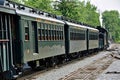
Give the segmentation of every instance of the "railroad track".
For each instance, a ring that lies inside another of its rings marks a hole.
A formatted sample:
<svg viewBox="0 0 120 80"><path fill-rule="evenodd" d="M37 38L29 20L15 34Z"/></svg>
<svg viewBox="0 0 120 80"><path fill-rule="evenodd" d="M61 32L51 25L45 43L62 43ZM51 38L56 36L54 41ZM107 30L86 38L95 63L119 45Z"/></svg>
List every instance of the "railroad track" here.
<svg viewBox="0 0 120 80"><path fill-rule="evenodd" d="M95 61L89 65L85 66L84 68L80 68L77 70L71 73L63 78L59 79L60 80L78 80L76 79L81 80L95 80L99 74L103 72L107 67L108 69L108 66L115 60L112 56L111 58L111 55L107 55L107 56L101 58Z"/></svg>
<svg viewBox="0 0 120 80"><path fill-rule="evenodd" d="M84 58L92 56L96 54L97 53L94 53L88 56L84 56L70 61L66 62L62 64L57 65L57 66L46 68L42 69L44 68L39 68L39 67L34 70L29 70L23 73L17 80L34 80L36 79L32 76L35 76L39 74L39 75L45 73L47 71L48 72L53 69L58 68L59 68L66 65L71 64L84 59Z"/></svg>

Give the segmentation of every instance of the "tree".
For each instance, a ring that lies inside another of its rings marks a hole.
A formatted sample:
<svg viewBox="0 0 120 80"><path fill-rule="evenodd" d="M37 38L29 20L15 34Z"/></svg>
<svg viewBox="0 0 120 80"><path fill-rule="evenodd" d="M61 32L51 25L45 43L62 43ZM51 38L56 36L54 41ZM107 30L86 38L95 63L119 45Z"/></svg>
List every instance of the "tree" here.
<svg viewBox="0 0 120 80"><path fill-rule="evenodd" d="M83 9L82 7L80 12L84 11L83 15L82 13L83 18L85 18L85 23L95 26L96 26L100 25L99 18L99 14L96 12L97 8L93 5L90 4L90 2L87 2L83 7Z"/></svg>
<svg viewBox="0 0 120 80"><path fill-rule="evenodd" d="M62 15L66 17L68 17L77 21L81 22L86 23L93 26L99 26L100 25L99 18L99 14L97 13L96 12L97 7L96 9L96 7L90 4L90 2L85 3L84 1L82 2L81 2L78 0L60 0L59 4L58 5L58 10L61 11Z"/></svg>
<svg viewBox="0 0 120 80"><path fill-rule="evenodd" d="M53 9L51 5L51 2L53 1L49 0L26 0L25 3L25 5L31 6L31 7L39 9L43 11L48 11L49 12L53 11Z"/></svg>
<svg viewBox="0 0 120 80"><path fill-rule="evenodd" d="M24 3L25 0L10 0L17 3Z"/></svg>
<svg viewBox="0 0 120 80"><path fill-rule="evenodd" d="M109 34L110 38L112 38L116 41L120 40L120 33L119 35L120 31L120 23L119 12L114 10L110 11L106 11L101 15L103 15L102 19L103 17L103 24L108 31L110 35Z"/></svg>

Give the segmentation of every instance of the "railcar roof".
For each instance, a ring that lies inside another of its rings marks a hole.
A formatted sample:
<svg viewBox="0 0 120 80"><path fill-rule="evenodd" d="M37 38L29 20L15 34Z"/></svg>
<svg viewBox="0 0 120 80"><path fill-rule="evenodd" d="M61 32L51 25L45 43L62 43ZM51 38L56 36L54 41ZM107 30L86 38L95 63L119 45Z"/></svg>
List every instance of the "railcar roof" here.
<svg viewBox="0 0 120 80"><path fill-rule="evenodd" d="M93 30L96 31L100 31L98 29L90 27L87 27L87 29Z"/></svg>
<svg viewBox="0 0 120 80"><path fill-rule="evenodd" d="M78 24L73 23L66 21L65 22L69 25L74 26L82 28L87 29L86 26L85 26Z"/></svg>
<svg viewBox="0 0 120 80"><path fill-rule="evenodd" d="M19 15L23 15L31 17L36 18L47 20L56 22L64 24L64 22L60 20L54 18L43 16L45 15L40 15L36 14L32 13L34 14L30 13L24 12L20 10L16 10L16 13Z"/></svg>
<svg viewBox="0 0 120 80"><path fill-rule="evenodd" d="M8 13L13 14L15 14L15 9L7 7L0 5L0 12Z"/></svg>
<svg viewBox="0 0 120 80"><path fill-rule="evenodd" d="M98 32L99 30L95 28L89 27L84 25L78 24L73 23L66 21L67 24L73 26L81 27L82 28L91 30L96 31Z"/></svg>
<svg viewBox="0 0 120 80"><path fill-rule="evenodd" d="M40 18L41 19L52 21L64 24L64 22L58 19L47 16L45 15L49 15L50 13L39 10L35 9L25 5L13 2L9 0L6 0L4 4L5 5L1 5L7 7L5 8L10 8L15 10L16 12L16 14L20 15L24 15L30 17L32 17L38 19ZM55 15L53 15L51 14L53 16Z"/></svg>

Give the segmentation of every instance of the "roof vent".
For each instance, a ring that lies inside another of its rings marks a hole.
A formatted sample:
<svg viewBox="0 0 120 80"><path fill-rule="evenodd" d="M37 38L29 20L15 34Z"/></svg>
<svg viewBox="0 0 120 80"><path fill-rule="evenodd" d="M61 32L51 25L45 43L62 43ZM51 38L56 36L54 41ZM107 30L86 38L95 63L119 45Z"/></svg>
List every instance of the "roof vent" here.
<svg viewBox="0 0 120 80"><path fill-rule="evenodd" d="M7 0L0 0L0 5L4 5L4 2Z"/></svg>

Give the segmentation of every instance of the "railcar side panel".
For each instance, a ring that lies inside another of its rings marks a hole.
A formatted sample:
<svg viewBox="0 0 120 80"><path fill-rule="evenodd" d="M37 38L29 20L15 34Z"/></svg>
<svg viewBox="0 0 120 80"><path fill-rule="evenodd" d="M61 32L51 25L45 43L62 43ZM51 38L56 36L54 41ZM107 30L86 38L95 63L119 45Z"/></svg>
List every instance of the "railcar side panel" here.
<svg viewBox="0 0 120 80"><path fill-rule="evenodd" d="M39 34L38 38L39 36L38 40L39 54L40 59L41 58L45 58L58 55L65 54L65 49L64 45L65 47L64 40L64 28L63 24L57 23L58 24L54 23L50 23L40 22L38 24L38 36Z"/></svg>
<svg viewBox="0 0 120 80"><path fill-rule="evenodd" d="M14 23L15 17L15 11L12 9L11 9L4 7L0 6L0 75L2 72L2 76L6 79L12 79L14 74L13 70L14 66L13 66L14 64L13 59L14 53L13 55L13 50L12 46L13 48L12 42L13 44L13 39L15 36L13 31L15 26L15 21ZM1 79L1 74L0 77Z"/></svg>
<svg viewBox="0 0 120 80"><path fill-rule="evenodd" d="M89 40L89 49L91 49L98 48L99 44L98 46L98 40Z"/></svg>
<svg viewBox="0 0 120 80"><path fill-rule="evenodd" d="M70 53L68 54L73 53L84 51L87 50L86 44L87 46L86 42L87 44L86 39L86 29L87 31L86 27L85 27L81 25L77 25L73 23L67 22L66 21L67 25L64 27L67 27L67 32L65 29L66 33L65 35L67 35L66 40L65 44L66 42L66 53Z"/></svg>
<svg viewBox="0 0 120 80"><path fill-rule="evenodd" d="M99 32L100 31L96 30L89 29L88 31L88 35L89 39L88 37L89 40L88 45L89 45L88 49L90 50L91 49L99 48L99 42L98 38L99 40L98 36Z"/></svg>
<svg viewBox="0 0 120 80"><path fill-rule="evenodd" d="M9 70L10 66L8 65L12 63L13 62L9 62L9 58L10 59L12 58L8 57L12 55L11 50L11 42L10 44L11 40L11 35L10 37L9 33L11 29L11 20L10 22L11 17L10 16L12 15L3 13L0 12L0 72L3 72ZM11 59L10 61L12 61Z"/></svg>
<svg viewBox="0 0 120 80"><path fill-rule="evenodd" d="M86 41L84 40L76 40L78 41L74 40L76 41L70 41L70 53L78 52L82 51L87 50L86 47Z"/></svg>
<svg viewBox="0 0 120 80"><path fill-rule="evenodd" d="M23 37L22 35L23 39L23 61L24 63L30 61L37 60L50 57L59 55L64 54L65 54L65 47L64 34L63 36L64 32L64 24L56 22L50 22L49 20L39 19L39 21L36 21L36 18L34 18L25 16L21 18L22 22L21 24L24 26L20 26L24 28L22 30Z"/></svg>
<svg viewBox="0 0 120 80"><path fill-rule="evenodd" d="M79 52L82 51L86 50L86 29L78 27L73 28L75 27L73 26L71 26L70 29L70 34L69 32L70 36L70 52L69 53Z"/></svg>
<svg viewBox="0 0 120 80"><path fill-rule="evenodd" d="M40 41L39 44L39 57L40 59L54 56L65 54L64 42L62 41Z"/></svg>

